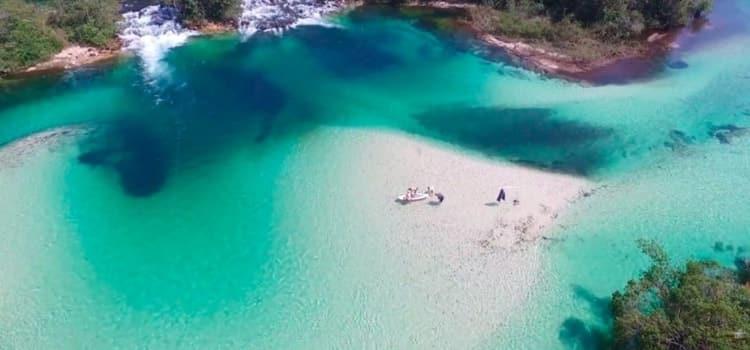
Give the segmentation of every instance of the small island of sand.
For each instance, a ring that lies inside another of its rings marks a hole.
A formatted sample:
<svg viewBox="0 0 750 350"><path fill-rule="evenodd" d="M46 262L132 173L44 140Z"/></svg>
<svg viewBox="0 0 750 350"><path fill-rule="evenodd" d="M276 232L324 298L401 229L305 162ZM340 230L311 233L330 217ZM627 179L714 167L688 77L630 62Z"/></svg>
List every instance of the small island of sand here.
<svg viewBox="0 0 750 350"><path fill-rule="evenodd" d="M360 292L363 287L379 291L369 297L368 303L391 305L393 295L399 295L406 322L444 329L455 335L453 344L433 344L431 339L424 340L430 349L480 343L483 336L507 327L518 310L530 301L542 271L545 236L555 237L555 219L596 185L586 179L542 171L487 158L413 135L389 130L369 130L334 127L321 127L297 140L286 161L286 171L275 186L300 195L280 206L279 213L288 213L279 229L290 233L289 242L296 242L298 233L313 230L319 233L312 238L321 249L315 251L311 269L326 268L332 280L355 275L356 282L337 287L336 293L341 299ZM421 191L429 185L446 196L443 203L427 200L404 205L395 200L410 186L419 186ZM497 204L495 200L501 185L507 189L507 201ZM423 309L435 310L428 323L418 316ZM411 292L400 295L394 288L394 279ZM324 154L324 158L310 156Z"/></svg>
<svg viewBox="0 0 750 350"><path fill-rule="evenodd" d="M337 188L358 189L357 207L361 204L371 218L387 218L387 222L404 235L423 238L427 242L441 241L448 246L457 247L467 243L481 250L504 249L512 250L523 247L525 243L539 241L568 206L591 191L595 184L583 178L543 171L465 153L409 135L385 131L368 131L345 129L325 130L336 133L334 138L324 136L323 140L336 140L336 144L345 144L353 159L347 161L349 168L343 169ZM407 203L400 202L396 199L410 187L419 187L420 192L426 190L428 185L444 195L446 199L441 203L435 198ZM496 201L500 188L506 191L506 201Z"/></svg>

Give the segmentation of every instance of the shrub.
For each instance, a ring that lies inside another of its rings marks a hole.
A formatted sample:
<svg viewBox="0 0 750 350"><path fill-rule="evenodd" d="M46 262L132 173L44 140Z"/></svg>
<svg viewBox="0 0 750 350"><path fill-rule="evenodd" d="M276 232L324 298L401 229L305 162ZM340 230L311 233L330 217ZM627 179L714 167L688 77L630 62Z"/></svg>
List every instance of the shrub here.
<svg viewBox="0 0 750 350"><path fill-rule="evenodd" d="M62 41L51 28L46 25L46 15L43 10L36 6L27 3L21 0L0 0L0 73L9 73L45 60L61 49L63 45Z"/></svg>
<svg viewBox="0 0 750 350"><path fill-rule="evenodd" d="M172 4L178 8L185 21L192 22L199 22L210 21L223 22L234 19L238 14L240 6L240 0L172 0Z"/></svg>
<svg viewBox="0 0 750 350"><path fill-rule="evenodd" d="M623 292L614 292L612 299L612 310L614 318L615 349L750 349L750 292L740 283L737 272L720 266L714 262L688 261L684 270L672 267L664 251L652 241L640 242L642 250L651 258L653 264L640 279L630 281Z"/></svg>
<svg viewBox="0 0 750 350"><path fill-rule="evenodd" d="M643 49L643 45L636 42L642 40L641 35L650 30L662 30L682 26L705 14L711 9L713 0L480 0L481 5L470 9L469 14L474 25L481 30L513 38L519 38L542 46L547 46L574 58L588 60L624 54L631 54Z"/></svg>
<svg viewBox="0 0 750 350"><path fill-rule="evenodd" d="M116 35L117 31L117 22L119 19L119 2L116 0L56 0L54 4L54 13L50 20L52 24L62 29L65 33L69 41L86 45L91 45L99 47L103 47L109 44Z"/></svg>

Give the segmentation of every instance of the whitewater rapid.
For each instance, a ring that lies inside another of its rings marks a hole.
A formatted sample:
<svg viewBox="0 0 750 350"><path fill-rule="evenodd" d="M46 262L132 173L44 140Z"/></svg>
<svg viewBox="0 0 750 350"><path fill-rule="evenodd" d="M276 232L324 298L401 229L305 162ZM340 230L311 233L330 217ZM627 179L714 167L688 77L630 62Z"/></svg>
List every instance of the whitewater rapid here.
<svg viewBox="0 0 750 350"><path fill-rule="evenodd" d="M123 43L124 48L135 53L142 59L145 72L147 76L152 77L160 76L166 73L167 68L162 60L169 50L185 43L191 37L199 33L185 28L179 23L177 10L170 6L154 5L143 8L139 11L125 12L120 23L120 32L119 36Z"/></svg>
<svg viewBox="0 0 750 350"><path fill-rule="evenodd" d="M162 60L170 49L183 45L189 38L200 33L183 27L180 23L178 13L175 7L164 5L152 5L137 11L124 12L120 25L120 32L119 36L125 49L134 53L142 59L145 74L150 78L161 77L168 73L168 68ZM238 20L238 29L241 34L247 37L260 32L268 32L279 33L299 25L329 25L325 19L326 15L341 9L342 5L342 0L243 0L241 14Z"/></svg>
<svg viewBox="0 0 750 350"><path fill-rule="evenodd" d="M244 36L249 36L259 32L268 32L279 33L299 25L327 25L325 16L342 8L343 4L341 0L245 0L242 5L242 13L239 19L239 30Z"/></svg>

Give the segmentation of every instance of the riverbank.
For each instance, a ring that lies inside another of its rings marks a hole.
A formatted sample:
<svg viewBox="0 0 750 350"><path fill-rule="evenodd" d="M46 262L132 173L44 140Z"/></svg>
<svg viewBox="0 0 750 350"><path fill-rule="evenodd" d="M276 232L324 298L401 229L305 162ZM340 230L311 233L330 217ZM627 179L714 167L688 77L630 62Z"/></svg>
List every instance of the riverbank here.
<svg viewBox="0 0 750 350"><path fill-rule="evenodd" d="M11 76L15 77L67 70L81 67L115 60L122 55L121 43L117 40L115 48L99 48L87 46L71 45L64 48L58 53L48 60L34 65L23 70L22 72L12 73Z"/></svg>
<svg viewBox="0 0 750 350"><path fill-rule="evenodd" d="M647 77L655 71L655 66L671 49L675 39L675 35L671 33L653 33L646 42L617 54L591 59L577 58L558 52L553 49L547 49L527 43L522 39L504 37L487 33L477 29L477 37L483 44L487 46L489 55L494 55L493 50L502 50L516 64L530 70L552 77L578 82L593 84L600 84L623 81Z"/></svg>
<svg viewBox="0 0 750 350"><path fill-rule="evenodd" d="M463 37L472 37L477 40L480 53L493 59L505 59L525 68L553 77L574 81L594 84L645 77L655 72L655 63L673 48L678 32L662 33L655 33L640 41L634 41L632 45L618 45L616 49L609 47L596 49L586 54L592 57L577 57L554 48L555 45L529 41L521 37L493 34L491 29L497 24L489 24L489 18L478 18L477 13L484 13L485 9L477 5L460 1L437 1L428 3L408 2L398 6L398 14L427 23L434 21L432 25L440 30L469 33ZM109 48L99 48L74 45L65 47L62 51L46 61L9 75L14 78L72 69L89 65L116 61L129 49L121 37L113 41ZM237 31L238 23L232 22L220 23L204 22L200 24L188 24L184 28L206 35L224 34ZM359 1L351 1L341 4L339 11L344 12L373 6ZM585 51L590 48L578 50Z"/></svg>
<svg viewBox="0 0 750 350"><path fill-rule="evenodd" d="M89 46L73 45L67 46L58 53L48 60L24 69L21 71L8 74L9 78L18 79L51 73L60 72L95 65L113 63L129 54L129 51L123 47L122 40L118 39L113 42L112 48L98 48ZM230 33L236 30L232 24L207 22L203 24L190 26L189 29L196 31L202 36L222 35Z"/></svg>
<svg viewBox="0 0 750 350"><path fill-rule="evenodd" d="M635 38L618 42L605 42L592 37L582 29L571 25L566 27L571 33L562 36L573 36L568 39L547 40L542 38L537 38L497 33L499 19L486 11L497 14L502 12L478 5L461 1L438 1L425 3L419 2L408 2L401 5L397 11L397 15L409 18L420 18L419 23L429 28L452 36L456 35L460 38L469 38L476 41L475 46L479 54L493 60L503 60L550 77L594 85L613 83L623 83L652 76L664 66L664 59L673 51L680 48L682 41L702 41L697 34L704 29L714 29L707 19L697 20L693 25L662 31L651 31ZM539 24L539 31L554 30L553 26ZM525 30L531 31L530 27L521 27ZM532 31L528 35L540 35ZM516 24L520 26L534 24Z"/></svg>

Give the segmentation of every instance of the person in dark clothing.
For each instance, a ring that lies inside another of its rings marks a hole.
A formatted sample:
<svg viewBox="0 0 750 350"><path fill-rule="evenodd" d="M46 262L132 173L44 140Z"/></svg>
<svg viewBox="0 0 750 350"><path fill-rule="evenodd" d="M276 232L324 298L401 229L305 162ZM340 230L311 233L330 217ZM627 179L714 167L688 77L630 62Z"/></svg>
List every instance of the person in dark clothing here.
<svg viewBox="0 0 750 350"><path fill-rule="evenodd" d="M443 202L445 197L444 196L442 193L436 193L435 195L440 203L442 203Z"/></svg>
<svg viewBox="0 0 750 350"><path fill-rule="evenodd" d="M500 202L506 200L506 194L503 188L501 188L496 200L498 202Z"/></svg>

